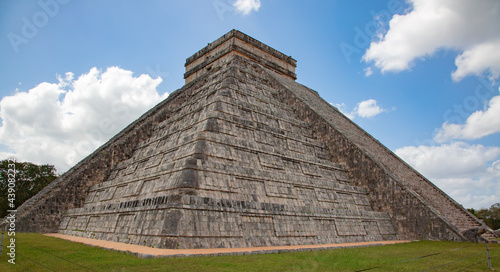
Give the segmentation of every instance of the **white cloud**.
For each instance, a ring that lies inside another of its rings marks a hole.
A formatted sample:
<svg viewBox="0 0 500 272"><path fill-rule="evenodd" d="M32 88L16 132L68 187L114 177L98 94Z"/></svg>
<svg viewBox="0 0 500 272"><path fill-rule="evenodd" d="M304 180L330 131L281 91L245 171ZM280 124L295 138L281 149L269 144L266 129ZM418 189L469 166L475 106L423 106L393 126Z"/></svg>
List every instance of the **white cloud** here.
<svg viewBox="0 0 500 272"><path fill-rule="evenodd" d="M387 112L389 110L384 109L377 105L377 101L373 99L369 99L364 101L359 102L355 108L350 113L347 109L347 106L343 103L339 104L335 104L329 103L339 109L340 112L350 119L354 119L357 116L364 118L370 118L375 116L383 112Z"/></svg>
<svg viewBox="0 0 500 272"><path fill-rule="evenodd" d="M453 139L463 139L472 140L481 138L488 135L500 132L500 95L494 97L489 101L489 105L486 110L476 111L469 116L464 124L454 124L445 122L439 130L434 138L435 141L441 143L449 141Z"/></svg>
<svg viewBox="0 0 500 272"><path fill-rule="evenodd" d="M449 144L445 144L438 146L417 146L419 147L409 146L396 150L396 154L402 157L409 163L420 171L425 175L434 178L461 178L470 176L471 174L478 173L486 169L484 166L486 162L491 161L500 156L500 147L485 147L481 145L470 145L463 142L454 142Z"/></svg>
<svg viewBox="0 0 500 272"><path fill-rule="evenodd" d="M471 74L480 75L481 72L489 70L491 78L495 79L500 76L500 39L499 40L482 43L466 50L456 58L455 63L458 69L452 73L452 77L455 81L459 81L466 76Z"/></svg>
<svg viewBox="0 0 500 272"><path fill-rule="evenodd" d="M398 149L394 152L411 165L453 198L466 207L471 207L475 208L488 207L497 202L500 198L500 147L487 147L480 145L471 145L461 142L454 142L449 144L445 144L438 146L410 146Z"/></svg>
<svg viewBox="0 0 500 272"><path fill-rule="evenodd" d="M13 155L22 161L55 164L59 171L65 171L113 136L134 120L168 95L161 96L156 89L162 80L160 77L153 79L148 75L141 75L135 78L132 72L115 67L110 67L104 72L95 68L75 79L73 73L67 73L64 77L58 76L59 83L42 83L27 92L17 92L11 96L4 97L0 102L0 117L2 121L0 128L0 141L10 149L0 153L1 157L5 158Z"/></svg>
<svg viewBox="0 0 500 272"><path fill-rule="evenodd" d="M371 76L373 73L372 67L368 67L364 69L365 75L367 77Z"/></svg>
<svg viewBox="0 0 500 272"><path fill-rule="evenodd" d="M471 1L467 0L408 0L413 9L403 15L394 15L389 24L389 29L381 40L373 41L363 57L364 61L371 62L383 72L391 71L395 72L410 69L416 59L422 59L429 56L442 49L458 50L459 54L456 59L457 70L452 74L453 79L457 81L468 75L488 73L491 77L496 78L500 75L500 20L500 1L494 0Z"/></svg>
<svg viewBox="0 0 500 272"><path fill-rule="evenodd" d="M353 114L348 112L347 107L345 104L345 103L338 104L334 104L330 103L332 105L337 108L340 112L350 119L352 119L356 116Z"/></svg>
<svg viewBox="0 0 500 272"><path fill-rule="evenodd" d="M260 8L261 4L260 0L237 0L233 5L236 9L237 11L242 13L243 15L247 15L253 10L258 11Z"/></svg>
<svg viewBox="0 0 500 272"><path fill-rule="evenodd" d="M364 118L368 118L373 117L385 111L384 109L377 105L377 101L373 99L368 99L370 100L366 100L359 103L358 104L354 110L354 113L359 116Z"/></svg>

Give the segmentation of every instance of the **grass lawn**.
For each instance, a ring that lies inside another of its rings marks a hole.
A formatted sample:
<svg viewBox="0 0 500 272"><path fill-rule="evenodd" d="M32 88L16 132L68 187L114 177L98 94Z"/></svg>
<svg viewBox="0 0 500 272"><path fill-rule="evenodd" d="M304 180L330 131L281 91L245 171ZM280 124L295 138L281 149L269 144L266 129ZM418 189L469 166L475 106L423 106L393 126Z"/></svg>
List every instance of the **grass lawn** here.
<svg viewBox="0 0 500 272"><path fill-rule="evenodd" d="M465 271L489 271L487 266L485 244L421 241L412 243L361 248L352 248L307 252L298 252L274 254L238 256L204 257L172 258L141 259L132 255L98 248L32 233L16 233L16 265L8 263L7 248L7 235L4 239L3 253L0 257L0 271L157 271L335 271L354 271L373 268L365 271L424 271L431 268L438 267L431 271L459 271L468 267ZM493 268L500 270L500 244L490 244Z"/></svg>

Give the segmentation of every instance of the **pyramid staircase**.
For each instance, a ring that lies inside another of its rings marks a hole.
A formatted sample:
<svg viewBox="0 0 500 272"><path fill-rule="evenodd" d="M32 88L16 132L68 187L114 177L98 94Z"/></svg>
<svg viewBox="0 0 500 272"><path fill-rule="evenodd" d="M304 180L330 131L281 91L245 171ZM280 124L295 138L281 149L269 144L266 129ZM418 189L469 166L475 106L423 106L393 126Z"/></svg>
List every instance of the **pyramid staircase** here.
<svg viewBox="0 0 500 272"><path fill-rule="evenodd" d="M487 232L481 236L489 240L494 240L498 238L489 227L441 190L377 140L328 103L319 97L315 91L284 77L275 75L282 85L291 91L311 108L315 112L328 122L333 127L364 153L373 160L377 162L378 166L391 173L395 179L399 180L402 186L418 195L427 206L461 233L472 228L484 228ZM339 157L338 161L346 160Z"/></svg>
<svg viewBox="0 0 500 272"><path fill-rule="evenodd" d="M18 219L21 231L53 232L165 248L236 247L330 243L403 239L466 240L461 231L485 225L375 139L308 88L295 82L295 60L234 29L186 60L185 87L170 94L168 98L149 111L18 209Z"/></svg>
<svg viewBox="0 0 500 272"><path fill-rule="evenodd" d="M373 212L366 189L352 185L345 167L329 160L330 155L324 144L313 137L309 124L298 119L291 108L277 99L277 92L264 83L264 77L236 68L244 59L234 58L204 79L201 84L182 90L190 98L154 127L151 137L137 145L131 157L119 163L106 181L91 187L83 207L68 210L59 227L61 233L158 247L179 248L267 246L385 240L398 239L387 212Z"/></svg>

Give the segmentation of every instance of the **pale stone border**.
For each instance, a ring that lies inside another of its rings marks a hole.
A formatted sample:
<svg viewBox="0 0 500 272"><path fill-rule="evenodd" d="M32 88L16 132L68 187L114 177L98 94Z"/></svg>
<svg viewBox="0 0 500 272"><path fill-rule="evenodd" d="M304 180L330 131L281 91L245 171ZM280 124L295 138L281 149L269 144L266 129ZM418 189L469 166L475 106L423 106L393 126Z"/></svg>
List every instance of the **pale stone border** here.
<svg viewBox="0 0 500 272"><path fill-rule="evenodd" d="M55 233L45 234L47 236L104 248L124 252L130 253L142 258L169 257L209 256L236 255L247 255L273 253L278 253L298 251L311 251L331 249L355 247L361 247L385 245L404 243L408 243L413 241L405 240L381 241L332 244L303 245L291 246L256 247L240 248L220 248L198 249L160 249L137 245L109 241L80 237Z"/></svg>

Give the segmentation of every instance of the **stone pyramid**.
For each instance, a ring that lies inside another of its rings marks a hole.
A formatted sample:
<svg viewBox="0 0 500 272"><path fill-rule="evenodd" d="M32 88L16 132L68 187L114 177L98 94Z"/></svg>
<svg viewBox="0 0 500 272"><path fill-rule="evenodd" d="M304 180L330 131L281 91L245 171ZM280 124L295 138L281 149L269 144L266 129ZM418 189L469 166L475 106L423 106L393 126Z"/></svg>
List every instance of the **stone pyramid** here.
<svg viewBox="0 0 500 272"><path fill-rule="evenodd" d="M484 224L335 108L319 97L318 93L296 82L296 60L236 30L232 30L187 59L185 76L186 84L137 120L18 209L18 221L22 231L53 232L163 248L189 248L234 247L310 244L403 239L467 240L462 231Z"/></svg>

